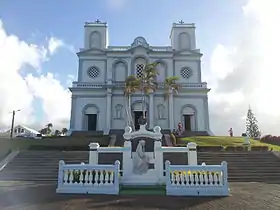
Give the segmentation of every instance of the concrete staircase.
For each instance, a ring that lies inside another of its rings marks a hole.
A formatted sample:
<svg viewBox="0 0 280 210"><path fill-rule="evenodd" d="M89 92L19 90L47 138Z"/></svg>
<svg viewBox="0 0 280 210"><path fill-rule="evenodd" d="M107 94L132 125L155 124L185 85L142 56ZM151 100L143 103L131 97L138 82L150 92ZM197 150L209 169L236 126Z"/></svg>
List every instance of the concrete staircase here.
<svg viewBox="0 0 280 210"><path fill-rule="evenodd" d="M275 156L272 152L198 152L198 162L200 165L203 161L208 165L219 165L224 160L228 162L228 174L230 182L253 182L280 183L280 158ZM67 163L75 163L77 164L83 162L88 163L88 151L41 151L36 150L32 151L21 151L0 173L0 180L14 180L37 181L56 181L58 174L58 164L59 160L63 160ZM169 160L174 164L187 164L187 155L183 153L167 153L164 157L165 160ZM117 157L106 155L99 158L101 163L102 163L108 159L111 159L112 164Z"/></svg>
<svg viewBox="0 0 280 210"><path fill-rule="evenodd" d="M204 162L208 165L216 164L220 165L222 161L227 161L228 165L228 173L229 181L234 182L257 182L276 183L280 183L280 158L275 156L272 152L212 152L198 152L198 164Z"/></svg>
<svg viewBox="0 0 280 210"><path fill-rule="evenodd" d="M18 154L0 173L0 180L14 180L37 181L56 181L58 174L58 166L59 160L63 160L67 163L77 164L83 162L88 163L88 156L89 152L87 151L39 151L34 150L30 151L23 151Z"/></svg>

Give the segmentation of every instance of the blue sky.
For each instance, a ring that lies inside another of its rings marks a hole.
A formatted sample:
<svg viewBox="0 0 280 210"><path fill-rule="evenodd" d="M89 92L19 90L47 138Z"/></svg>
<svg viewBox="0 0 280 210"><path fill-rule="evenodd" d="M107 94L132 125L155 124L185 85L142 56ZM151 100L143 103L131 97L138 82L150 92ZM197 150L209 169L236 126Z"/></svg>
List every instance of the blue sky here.
<svg viewBox="0 0 280 210"><path fill-rule="evenodd" d="M91 0L77 1L79 0L41 1L34 0L20 1L11 0L7 1L0 1L0 12L2 20L8 33L16 34L21 39L29 42L41 44L45 42L46 36L55 36L74 46L76 50L83 46L83 25L85 21L92 21L98 18L103 21L107 21L109 25L109 31L110 45L127 45L131 44L134 38L140 35L145 37L151 45L168 45L170 28L172 23L182 19L185 22L196 23L197 27L197 40L198 46L204 54L204 62L207 64L212 51L218 43L226 43L231 39L231 35L234 31L241 17L241 7L244 1L238 0L217 0L213 1L205 0L178 0L174 1L166 0L144 0L140 1L132 0L115 0L115 4L110 3L113 1L101 0ZM53 72L55 74L59 74L62 78L68 74L76 75L77 60L74 54L66 50L62 50L49 61L45 63L42 70ZM206 72L209 65L204 65Z"/></svg>

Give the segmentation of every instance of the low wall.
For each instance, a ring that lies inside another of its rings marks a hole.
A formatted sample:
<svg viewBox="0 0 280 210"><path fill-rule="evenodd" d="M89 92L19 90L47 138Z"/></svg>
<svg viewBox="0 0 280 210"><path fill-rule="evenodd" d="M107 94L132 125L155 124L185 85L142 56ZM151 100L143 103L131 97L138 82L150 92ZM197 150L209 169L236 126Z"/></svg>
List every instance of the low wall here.
<svg viewBox="0 0 280 210"><path fill-rule="evenodd" d="M20 150L33 150L31 149L38 150L36 149L41 150L39 149L46 150L88 150L88 145L92 142L97 142L102 146L108 146L109 142L109 136L105 135L107 136L100 136L84 138L74 137L52 137L40 139L36 139L16 138L12 139L6 138L0 138L0 160L4 158L9 152L9 151Z"/></svg>

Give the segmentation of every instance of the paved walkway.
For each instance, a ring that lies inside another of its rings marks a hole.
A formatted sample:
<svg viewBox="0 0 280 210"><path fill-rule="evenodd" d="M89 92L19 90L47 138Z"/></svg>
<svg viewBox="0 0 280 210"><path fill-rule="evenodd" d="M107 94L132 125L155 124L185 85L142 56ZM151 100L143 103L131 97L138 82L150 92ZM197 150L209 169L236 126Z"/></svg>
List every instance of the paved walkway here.
<svg viewBox="0 0 280 210"><path fill-rule="evenodd" d="M205 210L209 209L214 210L220 210L224 209L229 210L280 210L280 185L259 183L231 183L231 196L223 198L195 198L177 197L155 196L111 196L89 195L59 195L55 193L56 184L45 184L17 182L0 182L0 210L71 210L92 209L100 209L107 210L120 209L124 210L129 209L152 209L177 210L175 209Z"/></svg>

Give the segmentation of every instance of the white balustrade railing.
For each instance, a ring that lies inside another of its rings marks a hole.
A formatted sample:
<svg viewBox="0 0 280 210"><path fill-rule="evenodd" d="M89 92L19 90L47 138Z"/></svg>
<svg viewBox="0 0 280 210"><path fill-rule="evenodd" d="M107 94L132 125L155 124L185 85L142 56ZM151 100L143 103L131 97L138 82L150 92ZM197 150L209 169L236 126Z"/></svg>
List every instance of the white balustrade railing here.
<svg viewBox="0 0 280 210"><path fill-rule="evenodd" d="M99 165L77 164L66 164L62 159L59 163L58 182L58 186L56 192L59 193L69 193L92 194L119 194L119 180L120 162L118 161L115 162L115 165Z"/></svg>
<svg viewBox="0 0 280 210"><path fill-rule="evenodd" d="M228 185L227 164L224 160L220 165L204 165L206 164L198 165L173 165L167 160L165 164L166 174L166 195L193 196L227 196L229 193Z"/></svg>
<svg viewBox="0 0 280 210"><path fill-rule="evenodd" d="M73 88L92 88L96 89L107 88L111 88L115 87L119 88L123 88L125 87L125 83L123 82L118 82L114 81L112 84L102 83L98 83L80 82L73 82L72 85ZM182 88L200 89L208 88L207 87L207 83L205 82L202 83L176 83ZM159 82L158 84L158 88L164 88L165 86L163 82Z"/></svg>

